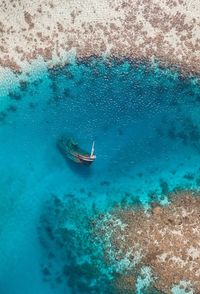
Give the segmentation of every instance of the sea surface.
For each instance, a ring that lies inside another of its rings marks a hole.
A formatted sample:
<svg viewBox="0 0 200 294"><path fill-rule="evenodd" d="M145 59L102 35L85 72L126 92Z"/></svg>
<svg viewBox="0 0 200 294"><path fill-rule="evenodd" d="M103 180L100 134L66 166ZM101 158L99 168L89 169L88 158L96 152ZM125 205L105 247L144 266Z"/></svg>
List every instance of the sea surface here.
<svg viewBox="0 0 200 294"><path fill-rule="evenodd" d="M84 61L74 62L61 68L36 70L22 76L17 75L1 81L0 98L1 103L0 122L0 288L0 294L42 294L91 293L80 287L75 289L66 279L63 284L61 275L56 284L51 282L53 278L44 279L44 274L49 275L48 268L44 269L44 263L50 249L41 242L41 234L44 224L40 219L45 213L46 203L55 197L76 204L70 206L72 214L74 206L74 221L79 224L80 238L81 230L80 218L84 224L84 212L87 219L90 209L100 212L106 211L114 205L123 201L129 202L133 205L139 203L145 206L152 201L168 202L167 194L174 189L200 189L200 86L197 77L182 77L177 69L163 69L156 64L150 65L142 62L94 59ZM79 166L65 159L59 151L56 144L61 135L73 136L82 147L89 151L94 140L95 142L96 161L89 167ZM53 268L59 267L60 260L54 257ZM79 205L83 208L80 216L77 209ZM82 256L81 248L77 255ZM80 280L83 272L79 271Z"/></svg>

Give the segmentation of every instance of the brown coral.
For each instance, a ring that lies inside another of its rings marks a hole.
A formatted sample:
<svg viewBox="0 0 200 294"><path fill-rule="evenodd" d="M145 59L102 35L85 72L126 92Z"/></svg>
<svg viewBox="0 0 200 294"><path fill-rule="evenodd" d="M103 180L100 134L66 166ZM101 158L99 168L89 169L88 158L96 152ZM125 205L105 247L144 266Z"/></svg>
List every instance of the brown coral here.
<svg viewBox="0 0 200 294"><path fill-rule="evenodd" d="M182 281L186 281L189 283L188 290L192 287L195 293L200 293L200 220L200 194L189 191L183 191L176 194L171 195L171 203L167 206L154 205L147 213L142 210L135 210L130 208L124 209L116 209L112 211L111 216L105 215L103 220L97 221L98 233L106 242L108 237L112 245L112 253L107 250L107 258L111 259L113 253L115 257L120 256L121 260L131 252L133 256L137 255L139 250L142 254L136 265L140 270L145 265L151 268L156 278L153 286L164 293L171 293L171 289L174 285L178 285ZM125 290L127 283L120 283L120 286Z"/></svg>

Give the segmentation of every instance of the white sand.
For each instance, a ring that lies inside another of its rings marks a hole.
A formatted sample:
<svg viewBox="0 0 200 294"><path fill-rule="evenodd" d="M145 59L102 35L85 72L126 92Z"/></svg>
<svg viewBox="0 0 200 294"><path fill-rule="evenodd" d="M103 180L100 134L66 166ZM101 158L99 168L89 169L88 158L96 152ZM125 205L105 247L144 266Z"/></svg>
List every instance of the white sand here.
<svg viewBox="0 0 200 294"><path fill-rule="evenodd" d="M0 49L0 65L9 67L15 70L20 70L23 65L25 60L31 60L41 56L46 60L50 60L54 63L66 62L66 52L74 52L79 57L86 57L94 55L112 55L121 57L124 56L135 58L144 58L151 59L155 57L162 61L180 65L184 70L199 72L200 66L200 1L196 0L105 0L98 1L96 0L86 0L82 1L68 0L32 0L31 2L26 0L3 0L0 4L0 34L1 38Z"/></svg>

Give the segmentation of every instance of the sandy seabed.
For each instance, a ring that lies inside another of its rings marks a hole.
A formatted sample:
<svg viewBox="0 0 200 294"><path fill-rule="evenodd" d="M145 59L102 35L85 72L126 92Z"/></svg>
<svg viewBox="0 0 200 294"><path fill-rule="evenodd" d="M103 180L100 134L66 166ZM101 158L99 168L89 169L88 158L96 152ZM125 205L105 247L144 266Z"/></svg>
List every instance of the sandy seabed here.
<svg viewBox="0 0 200 294"><path fill-rule="evenodd" d="M0 35L1 39L0 50L0 65L16 71L22 70L25 62L33 60L41 56L47 61L49 65L66 63L69 53L73 53L79 58L94 56L127 57L137 59L158 60L167 65L177 65L184 71L195 73L200 73L200 2L196 0L142 0L138 1L126 0L104 0L100 1L90 0L79 1L69 0L35 0L31 1L21 0L3 0L0 4Z"/></svg>

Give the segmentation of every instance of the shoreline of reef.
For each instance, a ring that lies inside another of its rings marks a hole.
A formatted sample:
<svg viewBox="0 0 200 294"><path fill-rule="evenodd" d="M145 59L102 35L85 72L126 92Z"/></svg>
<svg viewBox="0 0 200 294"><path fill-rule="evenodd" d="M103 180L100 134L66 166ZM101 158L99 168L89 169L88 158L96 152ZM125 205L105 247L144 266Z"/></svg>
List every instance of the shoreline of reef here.
<svg viewBox="0 0 200 294"><path fill-rule="evenodd" d="M70 53L78 59L90 58L94 56L109 58L128 58L138 60L159 60L163 66L178 67L182 74L200 74L200 47L199 43L200 25L200 6L198 1L170 0L159 3L153 0L147 3L145 0L133 2L129 0L120 0L116 1L104 0L100 3L88 0L83 3L72 3L61 0L52 1L44 0L42 4L39 0L34 0L31 8L26 3L22 5L20 1L16 3L10 1L0 3L1 14L0 30L1 34L0 59L0 66L8 68L18 73L22 71L25 64L42 57L50 67L68 62Z"/></svg>
<svg viewBox="0 0 200 294"><path fill-rule="evenodd" d="M37 54L32 58L26 60L26 63L21 63L21 66L13 61L8 59L4 60L0 58L0 66L3 69L9 69L15 74L22 74L26 68L28 63L30 68L34 62L39 60L46 65L47 69L55 68L64 67L71 63L71 58L77 63L87 62L93 59L102 59L108 64L113 61L117 61L117 62L121 63L128 60L128 62L133 63L137 65L144 64L151 67L156 63L160 68L177 72L183 77L187 78L188 77L195 77L199 78L200 74L200 70L199 66L196 62L193 64L186 64L182 62L165 57L161 58L151 55L147 57L145 56L123 55L118 54L114 52L111 54L104 57L103 52L95 53L97 54L91 53L91 55L86 53L82 55L78 56L69 54L66 52L64 60L54 60L46 57L45 54L37 55Z"/></svg>

